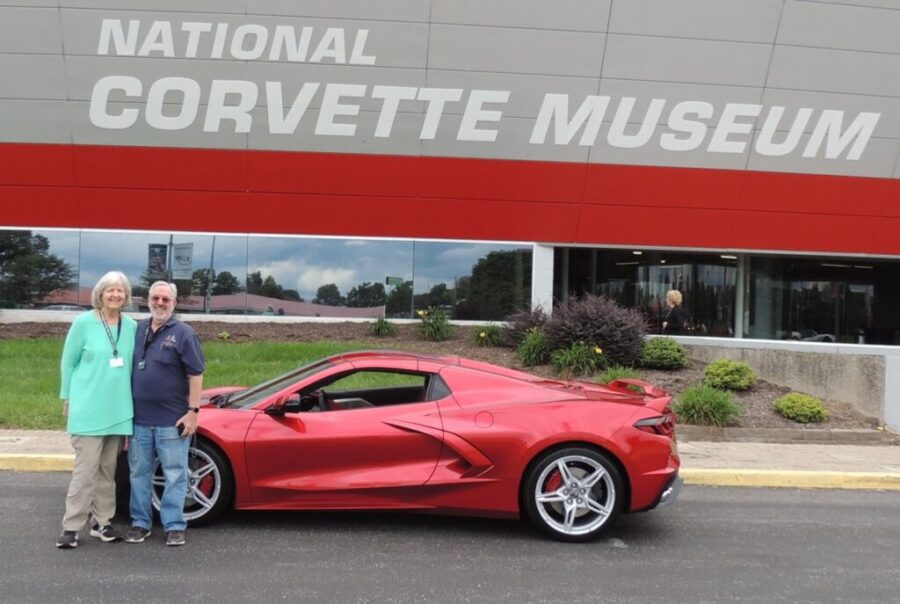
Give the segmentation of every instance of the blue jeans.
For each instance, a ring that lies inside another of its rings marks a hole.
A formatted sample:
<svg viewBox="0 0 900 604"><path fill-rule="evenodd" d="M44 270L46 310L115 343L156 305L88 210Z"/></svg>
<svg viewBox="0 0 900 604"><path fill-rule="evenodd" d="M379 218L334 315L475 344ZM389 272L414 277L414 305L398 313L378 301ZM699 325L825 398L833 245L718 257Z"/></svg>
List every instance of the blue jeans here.
<svg viewBox="0 0 900 604"><path fill-rule="evenodd" d="M164 490L161 498L160 517L165 531L185 530L186 524L183 512L188 484L188 457L190 438L183 438L179 434L176 426L146 426L134 425L134 435L130 440L128 452L131 491L130 502L130 513L133 526L150 529L152 525L152 511L151 507L152 485L155 463L158 457L164 477Z"/></svg>

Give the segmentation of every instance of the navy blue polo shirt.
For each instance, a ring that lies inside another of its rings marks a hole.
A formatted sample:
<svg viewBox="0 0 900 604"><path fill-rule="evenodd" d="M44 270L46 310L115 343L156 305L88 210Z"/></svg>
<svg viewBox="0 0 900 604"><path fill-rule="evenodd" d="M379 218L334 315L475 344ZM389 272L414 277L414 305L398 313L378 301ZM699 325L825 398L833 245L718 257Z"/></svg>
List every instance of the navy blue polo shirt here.
<svg viewBox="0 0 900 604"><path fill-rule="evenodd" d="M188 377L204 373L205 362L198 335L191 327L173 317L154 333L150 327L150 319L143 320L138 325L133 359L132 390L134 405L134 424L145 426L173 426L187 412L189 391Z"/></svg>

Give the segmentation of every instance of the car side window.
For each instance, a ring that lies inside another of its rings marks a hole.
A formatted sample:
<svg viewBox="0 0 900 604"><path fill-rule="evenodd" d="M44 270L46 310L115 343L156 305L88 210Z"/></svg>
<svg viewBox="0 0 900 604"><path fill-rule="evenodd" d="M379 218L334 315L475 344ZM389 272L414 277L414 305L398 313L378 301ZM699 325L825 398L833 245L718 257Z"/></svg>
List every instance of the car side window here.
<svg viewBox="0 0 900 604"><path fill-rule="evenodd" d="M317 389L323 391L329 402L329 407L333 410L348 410L423 402L426 398L426 394L429 376L425 374L383 370L361 370L340 377L334 381Z"/></svg>

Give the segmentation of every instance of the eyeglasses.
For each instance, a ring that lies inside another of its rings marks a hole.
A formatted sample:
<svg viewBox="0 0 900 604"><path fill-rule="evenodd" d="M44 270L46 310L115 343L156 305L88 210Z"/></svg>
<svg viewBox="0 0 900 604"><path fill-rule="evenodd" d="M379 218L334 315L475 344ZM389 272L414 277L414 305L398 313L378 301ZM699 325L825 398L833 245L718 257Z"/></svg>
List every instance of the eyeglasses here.
<svg viewBox="0 0 900 604"><path fill-rule="evenodd" d="M151 295L150 300L155 303L160 303L167 304L171 302L172 298L164 296L152 296Z"/></svg>

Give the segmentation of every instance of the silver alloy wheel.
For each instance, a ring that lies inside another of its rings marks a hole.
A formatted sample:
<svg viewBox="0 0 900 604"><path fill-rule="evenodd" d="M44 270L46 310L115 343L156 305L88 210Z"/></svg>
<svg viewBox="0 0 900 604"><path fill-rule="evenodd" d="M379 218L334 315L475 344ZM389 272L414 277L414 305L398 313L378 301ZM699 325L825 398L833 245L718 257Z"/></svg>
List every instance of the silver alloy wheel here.
<svg viewBox="0 0 900 604"><path fill-rule="evenodd" d="M594 459L579 455L569 455L557 459L542 471L535 485L534 498L538 512L548 527L560 533L568 535L586 535L598 530L609 518L614 508L616 499L615 485L610 475L601 463Z"/></svg>
<svg viewBox="0 0 900 604"><path fill-rule="evenodd" d="M189 467L188 490L185 501L184 514L185 520L189 522L202 517L209 513L218 500L221 492L222 482L220 470L210 456L200 448L191 447L189 451ZM152 481L152 505L158 511L160 510L162 493L164 488L164 478L159 464L157 461Z"/></svg>

